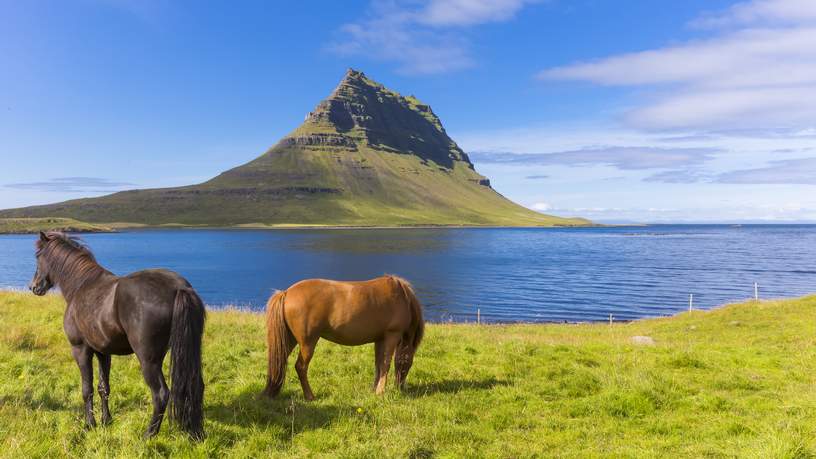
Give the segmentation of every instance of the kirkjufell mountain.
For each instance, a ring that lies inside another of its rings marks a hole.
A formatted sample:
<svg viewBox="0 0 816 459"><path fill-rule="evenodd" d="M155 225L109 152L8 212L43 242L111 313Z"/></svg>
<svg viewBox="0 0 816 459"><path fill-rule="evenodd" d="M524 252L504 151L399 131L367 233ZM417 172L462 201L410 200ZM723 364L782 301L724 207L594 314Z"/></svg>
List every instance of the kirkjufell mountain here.
<svg viewBox="0 0 816 459"><path fill-rule="evenodd" d="M494 190L487 178L476 172L467 155L446 133L439 119L430 107L412 96L405 97L370 79L361 72L350 69L330 96L318 104L301 125L256 159L223 173L204 183L182 187L124 191L101 197L72 200L55 204L0 211L0 217L66 217L97 223L123 222L152 225L171 224L217 226L248 225L321 225L356 226L465 225L537 226L589 224L587 220L561 218L540 214L512 202Z"/></svg>

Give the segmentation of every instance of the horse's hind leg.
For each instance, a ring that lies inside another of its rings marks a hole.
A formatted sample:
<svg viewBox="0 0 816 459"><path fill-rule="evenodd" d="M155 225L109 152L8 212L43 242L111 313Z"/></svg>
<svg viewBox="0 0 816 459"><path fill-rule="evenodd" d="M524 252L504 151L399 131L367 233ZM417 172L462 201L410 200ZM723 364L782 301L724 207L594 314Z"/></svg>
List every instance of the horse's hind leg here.
<svg viewBox="0 0 816 459"><path fill-rule="evenodd" d="M85 428L92 428L96 426L96 422L94 418L93 409L93 370L92 359L94 354L90 347L84 344L72 345L72 353L79 367L82 383L82 394L84 403L85 417Z"/></svg>
<svg viewBox="0 0 816 459"><path fill-rule="evenodd" d="M379 378L375 390L376 395L380 395L384 393L387 381L387 376L391 365L391 361L397 346L401 339L401 334L390 333L385 335L383 342L383 354L379 364Z"/></svg>
<svg viewBox="0 0 816 459"><path fill-rule="evenodd" d="M162 370L162 359L155 361L145 361L141 362L141 366L144 379L152 392L153 410L152 418L144 435L145 439L155 436L159 431L168 402L169 398L169 393Z"/></svg>
<svg viewBox="0 0 816 459"><path fill-rule="evenodd" d="M312 401L315 397L308 381L308 369L309 363L313 356L317 340L317 339L310 341L306 341L299 343L299 354L295 366L302 388L306 401Z"/></svg>
<svg viewBox="0 0 816 459"><path fill-rule="evenodd" d="M404 336L397 348L394 359L395 363L395 381L397 386L400 390L404 389L406 379L413 362L413 357L415 350L409 343L411 343L414 337Z"/></svg>
<svg viewBox="0 0 816 459"><path fill-rule="evenodd" d="M111 363L111 356L98 353L96 354L99 364L99 383L97 388L101 401L102 417L101 421L103 425L110 424L112 420L109 408L108 400L110 392L109 379L109 375Z"/></svg>

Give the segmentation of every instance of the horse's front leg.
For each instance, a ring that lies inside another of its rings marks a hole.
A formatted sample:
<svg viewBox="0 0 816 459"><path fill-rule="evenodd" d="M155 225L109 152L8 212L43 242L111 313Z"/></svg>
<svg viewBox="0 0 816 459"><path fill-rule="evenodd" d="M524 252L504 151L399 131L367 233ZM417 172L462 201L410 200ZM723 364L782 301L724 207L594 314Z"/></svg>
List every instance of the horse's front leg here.
<svg viewBox="0 0 816 459"><path fill-rule="evenodd" d="M384 339L375 342L375 364L374 381L372 387L372 391L376 391L376 390L380 377L381 368L384 357Z"/></svg>
<svg viewBox="0 0 816 459"><path fill-rule="evenodd" d="M110 415L108 400L110 392L109 377L111 362L111 356L99 353L96 354L99 364L99 378L98 391L101 401L102 417L101 421L103 425L107 425L112 422L111 413Z"/></svg>
<svg viewBox="0 0 816 459"><path fill-rule="evenodd" d="M85 428L92 428L96 426L96 422L94 418L93 409L93 373L92 358L94 354L91 348L84 344L72 345L72 352L73 356L76 361L80 371L82 384L82 394L84 403L85 415Z"/></svg>

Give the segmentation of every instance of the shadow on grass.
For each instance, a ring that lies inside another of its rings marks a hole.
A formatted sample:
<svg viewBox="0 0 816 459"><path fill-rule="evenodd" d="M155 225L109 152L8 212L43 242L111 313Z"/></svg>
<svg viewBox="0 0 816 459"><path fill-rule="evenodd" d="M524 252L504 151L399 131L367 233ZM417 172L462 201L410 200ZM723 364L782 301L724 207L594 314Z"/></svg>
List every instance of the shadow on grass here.
<svg viewBox="0 0 816 459"><path fill-rule="evenodd" d="M227 401L213 404L205 404L205 418L223 423L241 427L276 425L292 426L296 432L320 429L329 426L334 420L343 415L352 413L353 409L350 405L346 407L341 407L324 403L319 400L307 402L298 396L293 397L284 393L273 399L260 395L260 391L247 390Z"/></svg>
<svg viewBox="0 0 816 459"><path fill-rule="evenodd" d="M418 384L414 385L408 382L403 394L408 397L415 398L439 393L446 394L457 393L464 390L488 390L498 386L508 386L512 382L504 380L499 380L493 377L489 377L481 380L459 380L461 379L436 381L428 383Z"/></svg>

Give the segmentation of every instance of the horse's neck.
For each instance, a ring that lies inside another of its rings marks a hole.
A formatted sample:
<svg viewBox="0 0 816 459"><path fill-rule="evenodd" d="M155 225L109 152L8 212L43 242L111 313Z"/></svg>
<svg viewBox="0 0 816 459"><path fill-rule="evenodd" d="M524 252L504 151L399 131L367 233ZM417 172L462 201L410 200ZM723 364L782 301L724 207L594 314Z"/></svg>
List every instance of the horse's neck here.
<svg viewBox="0 0 816 459"><path fill-rule="evenodd" d="M87 295L92 296L98 295L98 289L111 284L115 281L116 276L94 261L94 265L90 268L90 273L83 273L84 279L78 280L69 278L56 280L55 284L59 287L68 303L72 302L80 297Z"/></svg>

